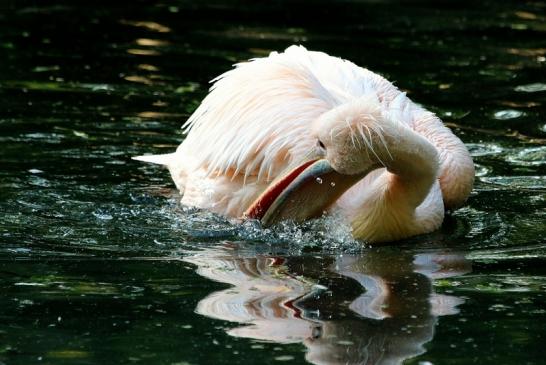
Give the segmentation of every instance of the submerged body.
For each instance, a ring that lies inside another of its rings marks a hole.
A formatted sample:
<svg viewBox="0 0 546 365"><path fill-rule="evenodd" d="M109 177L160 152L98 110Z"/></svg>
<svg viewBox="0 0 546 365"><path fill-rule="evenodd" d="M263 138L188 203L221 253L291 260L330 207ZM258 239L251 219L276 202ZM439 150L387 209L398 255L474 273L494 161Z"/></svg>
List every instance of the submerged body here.
<svg viewBox="0 0 546 365"><path fill-rule="evenodd" d="M166 165L183 197L181 203L213 211L226 216L257 218L268 224L285 219L303 220L327 212L338 212L351 224L355 238L373 241L390 241L433 231L442 224L445 209L457 208L465 201L471 190L474 177L474 166L466 147L434 114L417 105L386 79L353 63L318 52L311 52L302 47L292 46L284 52L243 63L217 78L209 94L185 125L188 136L174 154L154 156L142 156L137 159Z"/></svg>

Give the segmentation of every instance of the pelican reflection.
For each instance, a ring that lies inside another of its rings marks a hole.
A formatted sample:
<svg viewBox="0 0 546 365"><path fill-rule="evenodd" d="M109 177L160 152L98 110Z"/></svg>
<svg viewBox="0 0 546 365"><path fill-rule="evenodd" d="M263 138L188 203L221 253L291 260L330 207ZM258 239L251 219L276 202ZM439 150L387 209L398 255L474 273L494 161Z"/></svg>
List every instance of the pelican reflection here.
<svg viewBox="0 0 546 365"><path fill-rule="evenodd" d="M228 330L229 335L279 343L303 343L307 348L306 359L315 364L400 364L405 360L425 352L423 345L432 340L438 316L458 313L457 306L464 302L460 298L434 293L433 280L460 275L470 271L470 263L461 255L449 253L412 254L386 248L371 249L359 255L281 257L256 254L233 242L203 250L184 259L196 265L199 274L212 280L232 285L232 287L212 293L198 303L196 311L204 316L239 323L238 327Z"/></svg>

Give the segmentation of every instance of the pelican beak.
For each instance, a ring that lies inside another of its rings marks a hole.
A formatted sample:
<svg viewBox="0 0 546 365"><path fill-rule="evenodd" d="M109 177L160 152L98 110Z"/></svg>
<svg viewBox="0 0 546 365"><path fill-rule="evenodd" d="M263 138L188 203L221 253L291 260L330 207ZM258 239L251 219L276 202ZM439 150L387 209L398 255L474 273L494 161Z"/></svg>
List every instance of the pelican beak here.
<svg viewBox="0 0 546 365"><path fill-rule="evenodd" d="M344 175L335 171L327 160L323 159L305 161L271 184L253 203L244 214L245 218L260 219L264 226L268 226L284 220L293 220L299 222L322 215L324 211L328 208L347 190L358 181L363 178L366 174L350 175Z"/></svg>

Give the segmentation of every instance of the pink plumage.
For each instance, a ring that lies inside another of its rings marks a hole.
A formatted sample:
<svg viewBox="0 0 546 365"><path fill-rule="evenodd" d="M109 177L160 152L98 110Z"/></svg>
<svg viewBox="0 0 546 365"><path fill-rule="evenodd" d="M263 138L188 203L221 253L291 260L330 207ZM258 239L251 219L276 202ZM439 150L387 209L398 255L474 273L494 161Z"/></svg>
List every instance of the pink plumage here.
<svg viewBox="0 0 546 365"><path fill-rule="evenodd" d="M442 222L445 208L456 208L465 201L472 187L475 168L465 146L435 115L414 103L386 79L351 62L322 53L309 51L301 46L291 46L282 53L273 52L269 56L240 63L233 69L216 78L210 92L184 126L187 137L174 153L157 157L141 156L136 159L167 165L174 181L183 194L182 203L210 210L226 216L239 217L267 199L274 201L272 208L257 218L274 223L282 218L300 220L316 216L318 211L338 212L350 223L355 237L373 241L388 241L428 232L438 228ZM322 174L347 186L343 188L314 185L308 177ZM271 186L275 179L287 184L285 191L272 193ZM311 165L299 174L290 173L304 164ZM324 161L313 165L309 161Z"/></svg>

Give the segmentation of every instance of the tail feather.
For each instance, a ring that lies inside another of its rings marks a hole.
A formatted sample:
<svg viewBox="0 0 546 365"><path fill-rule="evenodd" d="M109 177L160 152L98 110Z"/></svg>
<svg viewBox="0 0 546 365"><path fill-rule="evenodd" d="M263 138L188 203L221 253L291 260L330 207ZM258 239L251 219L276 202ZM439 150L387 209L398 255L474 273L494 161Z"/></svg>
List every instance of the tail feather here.
<svg viewBox="0 0 546 365"><path fill-rule="evenodd" d="M168 153L170 154L152 155L144 155L133 157L131 158L134 160L163 165L169 166L174 159L175 155L175 153Z"/></svg>

